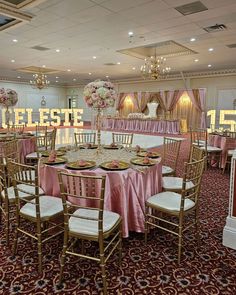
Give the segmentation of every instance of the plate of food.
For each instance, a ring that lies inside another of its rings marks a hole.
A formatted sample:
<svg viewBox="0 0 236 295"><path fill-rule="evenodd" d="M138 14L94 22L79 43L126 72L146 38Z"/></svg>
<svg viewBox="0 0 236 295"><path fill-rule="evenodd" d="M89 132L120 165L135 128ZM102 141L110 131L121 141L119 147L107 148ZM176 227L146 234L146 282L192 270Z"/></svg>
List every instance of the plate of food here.
<svg viewBox="0 0 236 295"><path fill-rule="evenodd" d="M53 158L47 157L46 159L46 156L43 160L43 163L47 165L56 165L66 163L67 159L66 161L66 158L60 157Z"/></svg>
<svg viewBox="0 0 236 295"><path fill-rule="evenodd" d="M61 151L57 150L55 152L56 157L59 157L65 155L65 152L60 150ZM51 151L43 151L39 153L44 157L49 157L49 156L51 153Z"/></svg>
<svg viewBox="0 0 236 295"><path fill-rule="evenodd" d="M112 160L114 161L109 161L101 163L100 166L102 168L106 170L110 170L114 171L119 170L125 170L129 168L130 166L130 164L126 162L118 160Z"/></svg>
<svg viewBox="0 0 236 295"><path fill-rule="evenodd" d="M147 157L138 157L140 158L135 158L131 159L131 161L130 162L135 165L146 166L152 166L156 164L157 163L156 161L151 159Z"/></svg>
<svg viewBox="0 0 236 295"><path fill-rule="evenodd" d="M87 143L85 144L79 145L79 148L86 149L97 149L98 145L89 143Z"/></svg>
<svg viewBox="0 0 236 295"><path fill-rule="evenodd" d="M106 149L119 149L123 147L124 146L114 143L109 144L111 145L105 145L103 146L105 150Z"/></svg>
<svg viewBox="0 0 236 295"><path fill-rule="evenodd" d="M160 157L161 156L160 153L156 152L148 151L141 151L137 153L137 156L141 157L156 158Z"/></svg>
<svg viewBox="0 0 236 295"><path fill-rule="evenodd" d="M82 160L78 160L76 161L67 163L66 166L66 168L75 170L79 170L88 169L92 168L96 166L96 162L94 161Z"/></svg>

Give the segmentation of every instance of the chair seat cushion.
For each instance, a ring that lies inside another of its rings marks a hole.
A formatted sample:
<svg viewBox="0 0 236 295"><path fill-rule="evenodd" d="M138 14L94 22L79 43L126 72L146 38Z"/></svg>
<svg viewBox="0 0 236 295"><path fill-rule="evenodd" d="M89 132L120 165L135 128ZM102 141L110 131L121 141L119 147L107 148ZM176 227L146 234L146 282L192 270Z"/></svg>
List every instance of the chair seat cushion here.
<svg viewBox="0 0 236 295"><path fill-rule="evenodd" d="M98 236L98 221L94 220L83 219L71 216L69 220L69 230L72 232L79 234L93 236ZM103 231L104 233L112 229L114 226L118 221L120 217L119 214L113 212L107 211L104 210L103 215ZM73 215L89 218L98 218L98 210L84 209L79 209L75 211Z"/></svg>
<svg viewBox="0 0 236 295"><path fill-rule="evenodd" d="M183 178L167 176L165 177L163 177L163 188L167 190L181 190L182 188L183 182ZM186 188L188 189L194 186L192 182L187 182L186 184Z"/></svg>
<svg viewBox="0 0 236 295"><path fill-rule="evenodd" d="M171 167L167 166L162 166L162 175L168 174L174 172L174 171Z"/></svg>
<svg viewBox="0 0 236 295"><path fill-rule="evenodd" d="M205 146L206 142L205 140L201 140L193 142L193 145L200 146Z"/></svg>
<svg viewBox="0 0 236 295"><path fill-rule="evenodd" d="M221 152L222 150L220 148L212 146L207 146L207 152ZM205 147L202 147L200 148L205 150Z"/></svg>
<svg viewBox="0 0 236 295"><path fill-rule="evenodd" d="M42 196L39 198L40 212L40 217L43 218L51 217L57 214L62 213L63 213L63 210L62 199L57 197L49 196L45 195L47 196ZM35 218L36 218L36 207L34 204L28 203L21 208L20 212L25 215ZM32 201L35 203L35 200Z"/></svg>
<svg viewBox="0 0 236 295"><path fill-rule="evenodd" d="M231 156L232 156L235 151L236 150L228 150L228 155Z"/></svg>
<svg viewBox="0 0 236 295"><path fill-rule="evenodd" d="M27 192L25 192L19 191L19 198L23 198L32 197L32 194L35 194L35 187L30 185L22 184L18 184L17 186L18 188L23 190ZM8 199L15 199L15 195L14 188L13 186L7 188ZM43 192L42 188L39 188L39 194L42 195L44 194L44 190ZM2 197L5 198L5 192L4 189L1 193ZM29 194L26 193L29 192Z"/></svg>
<svg viewBox="0 0 236 295"><path fill-rule="evenodd" d="M37 159L38 157L37 152L33 152L31 153L26 155L26 158L29 159ZM38 155L41 157L41 154Z"/></svg>
<svg viewBox="0 0 236 295"><path fill-rule="evenodd" d="M181 199L181 194L180 194L173 192L163 192L150 197L147 201L147 205L157 207L171 211L180 211ZM192 200L188 199L185 199L184 205L184 209L185 211L191 209L195 204Z"/></svg>

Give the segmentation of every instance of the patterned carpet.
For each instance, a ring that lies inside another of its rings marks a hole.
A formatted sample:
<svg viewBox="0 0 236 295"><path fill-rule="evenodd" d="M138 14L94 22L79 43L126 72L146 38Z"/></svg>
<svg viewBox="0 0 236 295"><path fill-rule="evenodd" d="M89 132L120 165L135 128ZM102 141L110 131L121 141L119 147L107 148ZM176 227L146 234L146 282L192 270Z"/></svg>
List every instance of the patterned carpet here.
<svg viewBox="0 0 236 295"><path fill-rule="evenodd" d="M197 249L194 236L191 232L186 236L181 266L177 265L177 249L176 238L166 233L156 230L151 232L147 245L144 244L144 234L131 233L130 238L123 240L123 254L122 267L118 267L117 257L113 256L107 264L109 294L135 295L148 294L180 295L193 294L225 295L236 294L236 251L227 248L222 245L222 233L228 209L229 179L229 174L222 175L218 169L210 168L204 173L200 203L201 239L201 245ZM101 286L99 266L94 262L90 262L72 257L68 257L65 269L65 282L63 286L58 286L57 282L59 271L59 263L58 259L62 248L62 238L58 238L46 244L43 250L44 254L44 271L42 278L38 276L36 267L37 257L36 245L28 238L21 236L19 244L18 255L13 258L11 250L5 246L5 238L1 225L0 260L0 294L30 294L34 295L53 294L82 294L98 294ZM178 173L182 175L182 164L187 154L187 141L182 144ZM86 248L92 252L97 251L97 245L86 243Z"/></svg>

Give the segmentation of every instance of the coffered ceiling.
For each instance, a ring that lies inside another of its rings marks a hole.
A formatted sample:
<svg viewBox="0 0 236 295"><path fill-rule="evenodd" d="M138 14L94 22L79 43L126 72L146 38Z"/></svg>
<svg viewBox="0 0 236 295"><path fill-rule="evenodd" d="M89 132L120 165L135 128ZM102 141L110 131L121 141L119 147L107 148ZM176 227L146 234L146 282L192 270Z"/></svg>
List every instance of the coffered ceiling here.
<svg viewBox="0 0 236 295"><path fill-rule="evenodd" d="M136 79L140 77L139 69L142 64L142 59L119 52L123 50L164 42L171 40L191 50L194 54L175 56L168 58L168 66L172 67L172 72L190 72L236 68L236 48L231 44L236 44L236 0L204 0L200 1L207 9L200 12L184 15L174 8L199 1L187 0L44 0L40 0L34 5L19 7L20 12L33 16L31 21L18 26L0 32L0 78L22 81L31 79L33 74L20 72L16 69L28 67L44 67L57 70L58 74L49 74L48 77L51 83L64 84L78 84L99 78L104 80L108 75L111 80ZM217 24L223 24L227 27L210 33L203 29ZM15 1L16 4L27 1ZM0 1L0 5L6 1Z"/></svg>

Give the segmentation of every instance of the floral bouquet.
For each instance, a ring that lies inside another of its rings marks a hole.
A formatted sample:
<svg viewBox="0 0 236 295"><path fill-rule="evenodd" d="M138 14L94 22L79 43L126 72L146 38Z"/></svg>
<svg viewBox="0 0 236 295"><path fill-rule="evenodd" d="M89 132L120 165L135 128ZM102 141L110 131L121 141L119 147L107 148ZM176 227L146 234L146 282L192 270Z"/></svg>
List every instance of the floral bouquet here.
<svg viewBox="0 0 236 295"><path fill-rule="evenodd" d="M111 82L107 81L102 81L99 80L92 82L85 86L83 94L84 94L84 98L86 103L88 107L91 107L97 109L103 109L114 106L115 101L117 97L116 93L114 89L114 85Z"/></svg>
<svg viewBox="0 0 236 295"><path fill-rule="evenodd" d="M6 90L3 88L0 89L0 104L6 107L15 106L18 100L18 96L16 92L16 91L10 89L6 89Z"/></svg>

